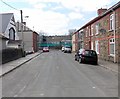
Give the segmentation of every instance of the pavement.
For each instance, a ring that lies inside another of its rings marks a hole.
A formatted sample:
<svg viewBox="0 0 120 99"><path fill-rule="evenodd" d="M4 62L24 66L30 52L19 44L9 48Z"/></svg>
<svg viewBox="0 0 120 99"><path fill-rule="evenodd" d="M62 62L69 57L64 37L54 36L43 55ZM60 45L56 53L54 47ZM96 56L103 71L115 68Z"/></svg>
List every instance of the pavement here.
<svg viewBox="0 0 120 99"><path fill-rule="evenodd" d="M103 67L117 73L120 73L119 69L118 68L119 64L118 66L118 63L114 63L112 62L99 59L98 62L99 66Z"/></svg>
<svg viewBox="0 0 120 99"><path fill-rule="evenodd" d="M1 77L10 72L24 64L31 60L39 55L40 55L41 52L40 51L35 53L25 56L27 57L23 57L13 61L0 65L0 77ZM99 66L101 66L102 67L110 70L117 73L119 72L118 69L118 64L116 63L114 63L102 60L99 59L98 62Z"/></svg>
<svg viewBox="0 0 120 99"><path fill-rule="evenodd" d="M28 62L34 58L41 54L41 51L37 52L32 54L30 54L26 56L13 61L0 65L0 77L5 76L3 75L7 74L12 71L24 64Z"/></svg>

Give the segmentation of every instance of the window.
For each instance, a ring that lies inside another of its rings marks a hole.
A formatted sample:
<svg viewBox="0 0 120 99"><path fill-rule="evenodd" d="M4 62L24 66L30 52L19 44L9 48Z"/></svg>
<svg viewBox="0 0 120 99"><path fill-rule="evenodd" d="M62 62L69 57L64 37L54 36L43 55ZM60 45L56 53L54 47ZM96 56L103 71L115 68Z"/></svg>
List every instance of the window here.
<svg viewBox="0 0 120 99"><path fill-rule="evenodd" d="M114 49L115 45L114 38L113 38L108 41L110 42L109 45L110 43L109 47L110 55L114 55L115 51Z"/></svg>
<svg viewBox="0 0 120 99"><path fill-rule="evenodd" d="M86 33L86 38L88 34L87 35L87 30Z"/></svg>
<svg viewBox="0 0 120 99"><path fill-rule="evenodd" d="M99 42L97 41L95 41L95 49L97 53L98 55L99 53Z"/></svg>
<svg viewBox="0 0 120 99"><path fill-rule="evenodd" d="M15 30L12 28L10 28L9 31L9 39L11 40L15 40Z"/></svg>
<svg viewBox="0 0 120 99"><path fill-rule="evenodd" d="M91 29L91 36L93 36L93 26Z"/></svg>
<svg viewBox="0 0 120 99"><path fill-rule="evenodd" d="M96 28L96 34L99 34L99 27L97 23Z"/></svg>
<svg viewBox="0 0 120 99"><path fill-rule="evenodd" d="M110 30L114 30L114 15L112 13L110 16Z"/></svg>
<svg viewBox="0 0 120 99"><path fill-rule="evenodd" d="M96 56L96 52L94 51L87 50L84 52L86 56Z"/></svg>
<svg viewBox="0 0 120 99"><path fill-rule="evenodd" d="M91 37L91 33L90 32L91 32L89 28L89 37L90 35Z"/></svg>
<svg viewBox="0 0 120 99"><path fill-rule="evenodd" d="M88 28L87 26L86 32L86 36L87 38L89 34L87 33L89 33Z"/></svg>
<svg viewBox="0 0 120 99"><path fill-rule="evenodd" d="M93 50L94 49L93 44L93 42L91 42L91 50Z"/></svg>
<svg viewBox="0 0 120 99"><path fill-rule="evenodd" d="M93 36L93 27L91 27L91 36Z"/></svg>

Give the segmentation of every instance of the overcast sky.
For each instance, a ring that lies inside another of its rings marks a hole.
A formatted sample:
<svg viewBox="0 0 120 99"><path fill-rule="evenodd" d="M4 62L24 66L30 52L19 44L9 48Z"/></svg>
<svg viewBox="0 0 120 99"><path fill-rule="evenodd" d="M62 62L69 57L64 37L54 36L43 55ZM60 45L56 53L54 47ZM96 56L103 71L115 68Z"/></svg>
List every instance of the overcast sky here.
<svg viewBox="0 0 120 99"><path fill-rule="evenodd" d="M34 30L38 32L42 31L48 34L49 35L61 35L68 34L68 30L71 29L78 29L82 26L86 24L90 20L96 17L97 15L97 9L102 8L108 8L112 6L118 2L120 0L1 0L3 1L18 9L18 10L14 10L14 9L9 7L0 1L0 6L2 6L2 8L0 11L2 13L10 12L14 13L15 19L15 21L20 21L20 12L19 10L23 10L23 14L24 20L25 21L27 22L27 26ZM25 18L25 16L29 16L29 18Z"/></svg>

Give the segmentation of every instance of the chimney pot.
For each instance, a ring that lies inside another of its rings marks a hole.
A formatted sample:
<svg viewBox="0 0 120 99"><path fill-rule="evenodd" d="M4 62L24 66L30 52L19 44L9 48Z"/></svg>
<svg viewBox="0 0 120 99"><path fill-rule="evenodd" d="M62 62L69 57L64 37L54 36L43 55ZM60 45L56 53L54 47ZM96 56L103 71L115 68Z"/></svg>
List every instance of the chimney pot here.
<svg viewBox="0 0 120 99"><path fill-rule="evenodd" d="M100 8L102 9L98 9L97 13L99 14L97 15L100 15L106 12L108 10L106 9Z"/></svg>

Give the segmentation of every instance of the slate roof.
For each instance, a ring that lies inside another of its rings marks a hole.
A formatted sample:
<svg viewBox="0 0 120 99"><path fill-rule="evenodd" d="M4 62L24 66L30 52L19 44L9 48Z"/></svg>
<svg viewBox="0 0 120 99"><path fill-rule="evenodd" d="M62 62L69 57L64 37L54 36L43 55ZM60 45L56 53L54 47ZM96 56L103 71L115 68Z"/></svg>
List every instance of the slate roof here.
<svg viewBox="0 0 120 99"><path fill-rule="evenodd" d="M1 19L2 23L1 21L2 25L0 25L0 32L3 33L4 33L13 15L13 13L0 13L0 17L2 20Z"/></svg>

